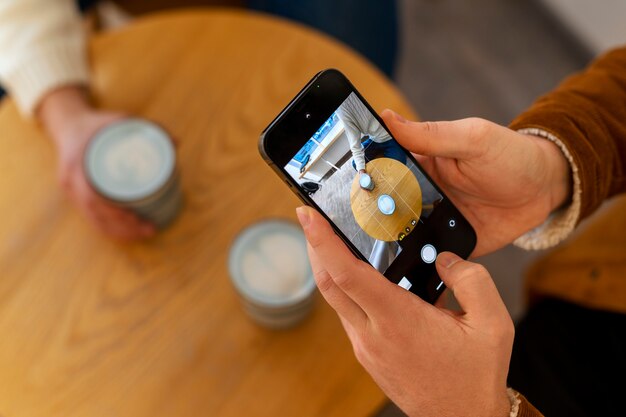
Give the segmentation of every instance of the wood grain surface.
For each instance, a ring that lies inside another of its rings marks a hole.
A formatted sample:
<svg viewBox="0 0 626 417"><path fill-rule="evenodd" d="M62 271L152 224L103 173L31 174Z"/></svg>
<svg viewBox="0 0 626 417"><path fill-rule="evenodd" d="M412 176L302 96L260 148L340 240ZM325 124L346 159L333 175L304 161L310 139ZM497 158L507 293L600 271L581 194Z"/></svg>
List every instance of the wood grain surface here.
<svg viewBox="0 0 626 417"><path fill-rule="evenodd" d="M7 417L132 416L368 416L386 399L355 359L336 314L319 298L311 318L291 331L275 332L256 326L246 317L228 276L226 261L231 240L245 226L263 218L279 217L293 219L298 201L264 163L256 150L260 132L318 70L332 66L344 71L378 111L388 106L414 118L412 111L393 85L359 56L325 36L294 24L244 11L198 9L147 16L121 30L96 36L90 43L94 100L103 108L120 110L159 122L180 141L179 157L185 206L182 214L171 227L150 241L119 245L98 234L68 203L55 182L55 156L50 142L36 124L22 119L10 99L0 103L0 351L0 415Z"/></svg>
<svg viewBox="0 0 626 417"><path fill-rule="evenodd" d="M366 163L366 170L374 182L374 189L370 191L362 189L359 183L359 175L356 175L352 183L350 197L351 208L356 221L367 234L375 239L389 242L399 240L400 233L409 234L419 220L422 208L422 193L417 179L407 166L400 162L390 158L378 158ZM395 212L390 215L383 214L378 208L378 198L384 194L389 195L395 201Z"/></svg>

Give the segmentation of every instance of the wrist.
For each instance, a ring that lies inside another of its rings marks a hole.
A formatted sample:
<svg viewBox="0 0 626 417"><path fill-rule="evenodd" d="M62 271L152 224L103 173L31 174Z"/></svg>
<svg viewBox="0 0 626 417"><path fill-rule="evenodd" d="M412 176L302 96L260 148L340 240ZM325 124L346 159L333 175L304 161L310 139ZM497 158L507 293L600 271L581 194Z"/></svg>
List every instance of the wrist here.
<svg viewBox="0 0 626 417"><path fill-rule="evenodd" d="M61 146L64 138L69 137L65 133L70 130L76 121L93 111L85 90L81 87L77 86L67 86L52 91L45 96L41 101L36 111L36 116L57 146Z"/></svg>
<svg viewBox="0 0 626 417"><path fill-rule="evenodd" d="M495 416L508 417L512 415L512 411L514 411L515 405L515 398L511 396L507 389L503 394L499 395L496 403L497 405L489 415Z"/></svg>
<svg viewBox="0 0 626 417"><path fill-rule="evenodd" d="M564 206L567 202L571 200L572 192L572 174L570 165L565 156L557 144L552 141L539 136L533 136L537 145L539 148L543 157L543 162L546 168L546 190L549 202L550 213Z"/></svg>
<svg viewBox="0 0 626 417"><path fill-rule="evenodd" d="M512 409L514 404L510 396L506 387L503 389L499 389L497 393L485 398L485 402L472 409L468 407L468 415L490 417L510 417Z"/></svg>

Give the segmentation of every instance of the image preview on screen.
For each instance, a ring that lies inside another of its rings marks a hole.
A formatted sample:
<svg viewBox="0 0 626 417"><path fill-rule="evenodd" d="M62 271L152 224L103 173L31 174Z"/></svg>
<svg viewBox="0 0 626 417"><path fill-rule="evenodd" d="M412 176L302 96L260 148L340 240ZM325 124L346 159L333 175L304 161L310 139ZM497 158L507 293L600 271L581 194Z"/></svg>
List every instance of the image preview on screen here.
<svg viewBox="0 0 626 417"><path fill-rule="evenodd" d="M421 171L360 100L355 93L351 93L348 97L293 157L284 168L287 172L313 200L372 265L381 272L385 271L401 251L401 241L418 227L420 222L424 222L443 198Z"/></svg>

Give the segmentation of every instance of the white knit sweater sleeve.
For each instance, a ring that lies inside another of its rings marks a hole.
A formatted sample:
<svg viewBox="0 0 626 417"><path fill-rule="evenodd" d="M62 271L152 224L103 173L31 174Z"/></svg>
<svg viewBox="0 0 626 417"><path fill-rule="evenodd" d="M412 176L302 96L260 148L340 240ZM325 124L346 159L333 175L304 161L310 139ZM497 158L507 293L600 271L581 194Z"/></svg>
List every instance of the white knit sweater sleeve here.
<svg viewBox="0 0 626 417"><path fill-rule="evenodd" d="M352 96L347 99L337 111L339 117L343 123L346 135L349 142L349 146L352 153L355 164L357 170L365 169L365 151L361 142L361 134L362 132L358 125L353 104L351 100Z"/></svg>
<svg viewBox="0 0 626 417"><path fill-rule="evenodd" d="M21 111L28 116L32 114L42 97L54 88L66 85L79 85L88 83L89 75L86 51L86 36L79 13L73 0L1 0L0 5L0 82L16 101Z"/></svg>

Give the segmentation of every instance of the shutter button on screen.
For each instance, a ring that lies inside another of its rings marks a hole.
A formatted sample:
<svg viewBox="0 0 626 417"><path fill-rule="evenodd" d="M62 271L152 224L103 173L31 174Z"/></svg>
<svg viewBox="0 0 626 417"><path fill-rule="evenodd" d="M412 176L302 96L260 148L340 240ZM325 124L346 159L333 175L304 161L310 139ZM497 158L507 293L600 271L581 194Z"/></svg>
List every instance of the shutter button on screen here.
<svg viewBox="0 0 626 417"><path fill-rule="evenodd" d="M421 252L421 257L424 262L428 264L432 263L436 260L437 254L437 252L434 246L430 244L427 244L422 247Z"/></svg>

